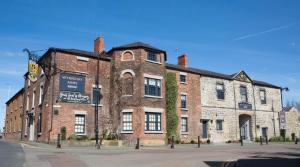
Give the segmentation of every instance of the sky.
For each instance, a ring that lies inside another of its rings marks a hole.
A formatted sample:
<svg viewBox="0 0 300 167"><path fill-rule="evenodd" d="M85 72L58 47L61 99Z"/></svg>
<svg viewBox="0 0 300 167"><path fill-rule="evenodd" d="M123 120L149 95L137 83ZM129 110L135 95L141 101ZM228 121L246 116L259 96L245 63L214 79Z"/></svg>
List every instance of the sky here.
<svg viewBox="0 0 300 167"><path fill-rule="evenodd" d="M27 62L28 58L22 49L39 50L38 54L42 55L49 47L72 48L93 51L93 40L98 36L105 36L105 51L113 47L133 42L141 41L167 51L168 63L177 64L177 55L185 53L188 55L189 66L204 69L230 74L243 70L253 79L266 81L279 86L288 87L291 91L283 93L284 101L300 101L300 9L299 11L300 1L286 0L209 0L205 1L191 0L178 1L172 0L153 0L149 1L135 0L116 0L112 1L96 0L45 0L41 1L35 0L1 0L0 5L0 125L2 128L5 112L5 102L19 90L24 84L23 76L27 69Z"/></svg>

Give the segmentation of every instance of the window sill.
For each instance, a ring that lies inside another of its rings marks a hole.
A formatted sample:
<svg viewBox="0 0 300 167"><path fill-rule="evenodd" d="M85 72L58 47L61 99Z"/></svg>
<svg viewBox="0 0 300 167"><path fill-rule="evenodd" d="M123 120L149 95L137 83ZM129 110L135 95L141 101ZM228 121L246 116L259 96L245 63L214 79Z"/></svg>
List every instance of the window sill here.
<svg viewBox="0 0 300 167"><path fill-rule="evenodd" d="M160 96L154 96L148 95L144 95L144 97L150 98L154 98L161 99L164 97Z"/></svg>
<svg viewBox="0 0 300 167"><path fill-rule="evenodd" d="M225 99L218 99L217 97L217 101L225 102Z"/></svg>
<svg viewBox="0 0 300 167"><path fill-rule="evenodd" d="M145 134L163 134L163 132L161 131L145 131Z"/></svg>
<svg viewBox="0 0 300 167"><path fill-rule="evenodd" d="M154 61L148 60L147 59L144 61L151 63L157 64L161 65L163 63Z"/></svg>
<svg viewBox="0 0 300 167"><path fill-rule="evenodd" d="M180 82L180 84L188 85L187 84L187 82Z"/></svg>
<svg viewBox="0 0 300 167"><path fill-rule="evenodd" d="M181 111L188 111L188 109L186 108L181 108Z"/></svg>
<svg viewBox="0 0 300 167"><path fill-rule="evenodd" d="M181 135L188 135L190 133L188 132L181 132Z"/></svg>
<svg viewBox="0 0 300 167"><path fill-rule="evenodd" d="M132 97L134 95L123 95L120 97Z"/></svg>
<svg viewBox="0 0 300 167"><path fill-rule="evenodd" d="M75 133L77 137L78 136L86 136L86 133Z"/></svg>
<svg viewBox="0 0 300 167"><path fill-rule="evenodd" d="M217 130L217 133L224 133L224 131L222 130Z"/></svg>
<svg viewBox="0 0 300 167"><path fill-rule="evenodd" d="M133 134L133 131L121 131L122 134Z"/></svg>
<svg viewBox="0 0 300 167"><path fill-rule="evenodd" d="M98 104L98 107L102 107L103 105L102 104ZM91 104L93 106L97 106L95 104Z"/></svg>

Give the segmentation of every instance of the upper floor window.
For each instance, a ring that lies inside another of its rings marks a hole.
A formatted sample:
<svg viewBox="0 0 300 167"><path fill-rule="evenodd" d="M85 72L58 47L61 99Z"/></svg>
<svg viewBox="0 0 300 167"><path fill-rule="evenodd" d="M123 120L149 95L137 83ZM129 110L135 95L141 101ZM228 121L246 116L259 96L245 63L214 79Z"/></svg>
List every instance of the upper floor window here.
<svg viewBox="0 0 300 167"><path fill-rule="evenodd" d="M39 105L41 105L42 104L43 96L44 85L42 84L40 85L39 96Z"/></svg>
<svg viewBox="0 0 300 167"><path fill-rule="evenodd" d="M187 81L187 77L186 73L184 73L180 72L180 83L186 83Z"/></svg>
<svg viewBox="0 0 300 167"><path fill-rule="evenodd" d="M127 72L123 75L122 80L122 95L133 95L133 77L131 73Z"/></svg>
<svg viewBox="0 0 300 167"><path fill-rule="evenodd" d="M260 98L261 104L266 104L266 90L265 89L261 89L260 92Z"/></svg>
<svg viewBox="0 0 300 167"><path fill-rule="evenodd" d="M144 80L145 91L145 95L154 96L161 96L161 81L160 79L156 79L145 77Z"/></svg>
<svg viewBox="0 0 300 167"><path fill-rule="evenodd" d="M247 87L245 86L240 86L240 90L241 100L243 102L248 102Z"/></svg>
<svg viewBox="0 0 300 167"><path fill-rule="evenodd" d="M153 52L148 52L147 56L147 60L157 62L158 61L157 58L157 54Z"/></svg>
<svg viewBox="0 0 300 167"><path fill-rule="evenodd" d="M27 94L26 103L26 109L28 112L29 108L29 94Z"/></svg>
<svg viewBox="0 0 300 167"><path fill-rule="evenodd" d="M161 113L157 113L147 112L145 114L145 131L161 131Z"/></svg>
<svg viewBox="0 0 300 167"><path fill-rule="evenodd" d="M134 60L134 53L132 51L128 50L127 50L123 52L121 56L121 61L130 61Z"/></svg>
<svg viewBox="0 0 300 167"><path fill-rule="evenodd" d="M37 91L33 90L32 99L32 108L36 107L35 106L35 100L36 92Z"/></svg>
<svg viewBox="0 0 300 167"><path fill-rule="evenodd" d="M224 84L222 83L217 83L216 87L217 93L217 98L220 100L224 100L225 98L225 91Z"/></svg>
<svg viewBox="0 0 300 167"><path fill-rule="evenodd" d="M185 94L181 94L181 108L186 109L187 105L187 96Z"/></svg>

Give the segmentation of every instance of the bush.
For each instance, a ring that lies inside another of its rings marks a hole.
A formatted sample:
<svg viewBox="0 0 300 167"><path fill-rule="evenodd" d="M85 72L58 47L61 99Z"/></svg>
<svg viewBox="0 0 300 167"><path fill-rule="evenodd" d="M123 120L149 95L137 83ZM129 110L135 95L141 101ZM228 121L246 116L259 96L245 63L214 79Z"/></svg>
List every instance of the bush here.
<svg viewBox="0 0 300 167"><path fill-rule="evenodd" d="M210 144L210 139L208 139L207 142L207 144Z"/></svg>
<svg viewBox="0 0 300 167"><path fill-rule="evenodd" d="M191 139L190 144L195 144L196 143L193 139L192 141Z"/></svg>
<svg viewBox="0 0 300 167"><path fill-rule="evenodd" d="M69 140L79 140L80 141L85 140L89 140L89 137L85 135L81 135L79 136L76 134L71 134L68 139Z"/></svg>
<svg viewBox="0 0 300 167"><path fill-rule="evenodd" d="M61 140L66 140L66 127L61 127L61 131L60 129L61 133Z"/></svg>
<svg viewBox="0 0 300 167"><path fill-rule="evenodd" d="M104 134L103 136L104 140L114 140L118 139L118 136L114 133L110 133L108 134Z"/></svg>
<svg viewBox="0 0 300 167"><path fill-rule="evenodd" d="M77 135L73 133L73 134L70 135L68 139L69 140L76 140L77 139Z"/></svg>
<svg viewBox="0 0 300 167"><path fill-rule="evenodd" d="M268 140L271 142L285 142L283 141L290 142L291 141L289 137L286 137L284 141L284 137L280 136L276 136L278 137L273 137Z"/></svg>

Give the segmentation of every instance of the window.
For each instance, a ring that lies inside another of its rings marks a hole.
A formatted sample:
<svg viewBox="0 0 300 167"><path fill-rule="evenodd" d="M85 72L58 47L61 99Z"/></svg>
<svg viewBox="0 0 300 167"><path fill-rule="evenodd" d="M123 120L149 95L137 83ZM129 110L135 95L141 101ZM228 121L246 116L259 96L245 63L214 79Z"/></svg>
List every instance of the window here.
<svg viewBox="0 0 300 167"><path fill-rule="evenodd" d="M247 91L247 87L245 86L240 86L240 93L242 102L248 102Z"/></svg>
<svg viewBox="0 0 300 167"><path fill-rule="evenodd" d="M148 52L147 59L147 60L152 61L158 62L157 61L157 57L156 53L152 52Z"/></svg>
<svg viewBox="0 0 300 167"><path fill-rule="evenodd" d="M180 83L186 83L187 82L187 78L186 73L180 73Z"/></svg>
<svg viewBox="0 0 300 167"><path fill-rule="evenodd" d="M29 94L27 94L26 103L26 111L30 110L29 109Z"/></svg>
<svg viewBox="0 0 300 167"><path fill-rule="evenodd" d="M101 103L101 97L100 99L101 94L101 90L100 85L97 89L96 86L93 86L93 93L92 91L93 95L93 104L96 105L96 104L100 105Z"/></svg>
<svg viewBox="0 0 300 167"><path fill-rule="evenodd" d="M187 118L186 117L182 117L181 120L181 132L188 132Z"/></svg>
<svg viewBox="0 0 300 167"><path fill-rule="evenodd" d="M42 103L43 97L43 92L44 88L43 90L44 86L44 85L41 84L40 86L39 99L39 105L43 104Z"/></svg>
<svg viewBox="0 0 300 167"><path fill-rule="evenodd" d="M266 90L265 89L261 89L260 92L260 98L261 104L266 104Z"/></svg>
<svg viewBox="0 0 300 167"><path fill-rule="evenodd" d="M75 115L75 133L80 134L84 134L85 132L85 115Z"/></svg>
<svg viewBox="0 0 300 167"><path fill-rule="evenodd" d="M225 91L224 84L222 83L217 83L216 87L217 93L217 98L220 100L224 100L225 98Z"/></svg>
<svg viewBox="0 0 300 167"><path fill-rule="evenodd" d="M126 113L125 111L123 114L123 131L132 131L132 113L130 112Z"/></svg>
<svg viewBox="0 0 300 167"><path fill-rule="evenodd" d="M161 113L152 113L146 112L145 115L145 131L161 131Z"/></svg>
<svg viewBox="0 0 300 167"><path fill-rule="evenodd" d="M161 96L161 81L160 79L156 79L150 78L145 77L144 81L145 89L145 95L154 96Z"/></svg>
<svg viewBox="0 0 300 167"><path fill-rule="evenodd" d="M122 94L125 95L133 95L133 77L131 73L127 72L123 75L122 82Z"/></svg>
<svg viewBox="0 0 300 167"><path fill-rule="evenodd" d="M40 135L42 132L42 113L39 113L38 120L38 134Z"/></svg>
<svg viewBox="0 0 300 167"><path fill-rule="evenodd" d="M36 107L35 106L35 98L36 92L37 91L33 90L32 101L32 108Z"/></svg>
<svg viewBox="0 0 300 167"><path fill-rule="evenodd" d="M223 130L223 120L216 120L216 130L220 130L219 131Z"/></svg>
<svg viewBox="0 0 300 167"><path fill-rule="evenodd" d="M187 105L187 96L183 94L181 94L181 108L186 109Z"/></svg>

